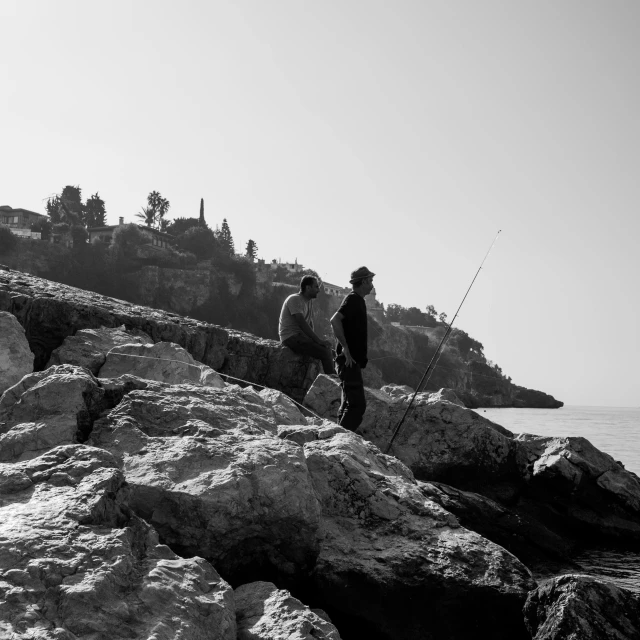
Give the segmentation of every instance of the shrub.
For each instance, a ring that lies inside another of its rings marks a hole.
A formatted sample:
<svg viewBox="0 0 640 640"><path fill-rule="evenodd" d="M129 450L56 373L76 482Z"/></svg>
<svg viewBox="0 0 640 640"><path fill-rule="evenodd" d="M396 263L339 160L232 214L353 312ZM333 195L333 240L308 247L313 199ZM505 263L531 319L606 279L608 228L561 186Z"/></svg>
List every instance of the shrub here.
<svg viewBox="0 0 640 640"><path fill-rule="evenodd" d="M9 253L11 251L17 246L18 239L11 231L8 226L0 225L0 251Z"/></svg>
<svg viewBox="0 0 640 640"><path fill-rule="evenodd" d="M207 259L211 258L216 250L218 243L212 231L205 227L195 226L186 230L178 240L178 244L181 249L193 253L199 259Z"/></svg>

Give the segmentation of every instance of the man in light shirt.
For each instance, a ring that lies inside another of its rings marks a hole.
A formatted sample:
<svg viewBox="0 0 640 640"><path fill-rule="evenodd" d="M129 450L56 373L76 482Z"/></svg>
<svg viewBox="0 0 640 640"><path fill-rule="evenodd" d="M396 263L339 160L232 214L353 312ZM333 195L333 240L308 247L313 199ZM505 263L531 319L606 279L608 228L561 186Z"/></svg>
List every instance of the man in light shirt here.
<svg viewBox="0 0 640 640"><path fill-rule="evenodd" d="M279 336L282 344L299 354L312 356L321 360L324 373L330 375L334 373L333 357L331 347L331 343L318 337L313 328L313 300L317 297L319 290L319 284L316 278L312 276L304 276L301 280L299 293L290 295L285 301L282 308L279 321Z"/></svg>

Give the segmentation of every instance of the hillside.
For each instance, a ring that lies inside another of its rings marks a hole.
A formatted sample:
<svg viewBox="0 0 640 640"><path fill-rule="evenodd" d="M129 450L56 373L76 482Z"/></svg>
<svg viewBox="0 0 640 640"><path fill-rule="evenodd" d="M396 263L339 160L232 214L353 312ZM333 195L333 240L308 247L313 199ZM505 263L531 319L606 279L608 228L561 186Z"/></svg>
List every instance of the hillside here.
<svg viewBox="0 0 640 640"><path fill-rule="evenodd" d="M228 257L183 266L175 255L149 255L146 250L125 258L115 259L104 246L84 245L75 248L36 241L20 240L17 247L3 255L2 262L12 269L138 304L188 316L224 327L251 333L262 338L277 339L277 326L280 309L285 297L296 290L293 276L275 274L282 282L274 281L274 274L268 269L258 269L248 260ZM499 368L485 359L481 344L459 329L454 329L425 389L453 388L468 407L532 407L557 408L564 404L548 394L515 385ZM447 327L433 318L431 327L405 326L390 322L378 302L369 317L370 363L365 372L366 385L377 389L388 383L408 385L415 388L432 357ZM340 298L321 292L316 302L316 330L325 337L332 338L329 318L340 303Z"/></svg>

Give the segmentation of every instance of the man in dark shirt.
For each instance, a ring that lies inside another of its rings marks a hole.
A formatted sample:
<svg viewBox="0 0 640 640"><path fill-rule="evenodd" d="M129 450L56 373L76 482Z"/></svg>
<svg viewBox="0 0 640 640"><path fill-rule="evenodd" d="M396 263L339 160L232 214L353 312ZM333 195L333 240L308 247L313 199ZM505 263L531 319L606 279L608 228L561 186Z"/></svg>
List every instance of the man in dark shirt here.
<svg viewBox="0 0 640 640"><path fill-rule="evenodd" d="M346 296L338 310L331 319L332 327L337 340L336 350L337 354L336 363L337 372L341 381L342 399L338 415L338 424L355 432L361 424L366 408L362 370L367 365L367 315L364 297L372 292L374 274L365 267L360 267L351 273L350 281L353 291Z"/></svg>

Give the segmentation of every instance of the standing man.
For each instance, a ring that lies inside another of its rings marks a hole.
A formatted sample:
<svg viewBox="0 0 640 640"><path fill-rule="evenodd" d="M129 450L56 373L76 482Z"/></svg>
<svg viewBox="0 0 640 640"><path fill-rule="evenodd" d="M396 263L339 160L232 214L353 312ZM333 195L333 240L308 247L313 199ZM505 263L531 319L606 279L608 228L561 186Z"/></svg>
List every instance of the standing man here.
<svg viewBox="0 0 640 640"><path fill-rule="evenodd" d="M313 301L319 293L319 285L317 279L312 276L304 276L300 282L300 292L287 297L282 308L279 321L279 335L281 343L296 353L315 357L321 360L324 373L329 375L334 374L333 359L331 348L331 343L318 337L313 328Z"/></svg>
<svg viewBox="0 0 640 640"><path fill-rule="evenodd" d="M342 399L338 415L338 423L345 428L355 432L361 424L366 408L362 370L367 365L367 315L364 297L373 291L373 273L363 266L352 272L350 281L353 291L346 296L338 310L331 319L332 328L338 342L337 347L336 370L341 381Z"/></svg>

